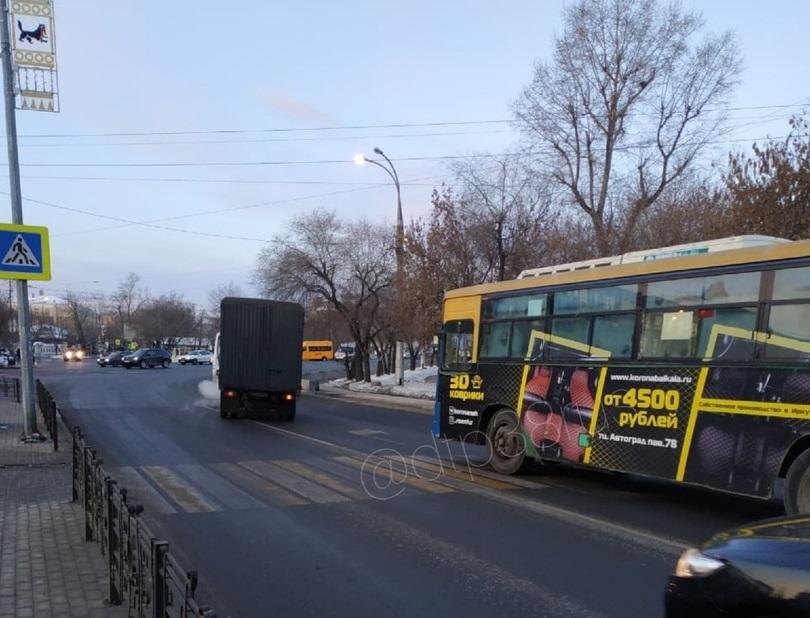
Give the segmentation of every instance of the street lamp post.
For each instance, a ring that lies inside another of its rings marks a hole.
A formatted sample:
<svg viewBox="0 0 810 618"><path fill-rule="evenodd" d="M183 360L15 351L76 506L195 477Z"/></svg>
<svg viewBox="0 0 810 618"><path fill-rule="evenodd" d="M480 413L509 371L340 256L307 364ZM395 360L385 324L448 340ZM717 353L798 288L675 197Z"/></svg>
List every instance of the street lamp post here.
<svg viewBox="0 0 810 618"><path fill-rule="evenodd" d="M355 155L354 159L355 163L360 164L370 163L384 170L391 178L396 188L397 200L397 213L395 237L396 275L395 286L397 294L397 301L401 303L401 285L403 273L404 243L404 226L402 210L400 181L394 164L379 147L375 147L373 151L384 159L387 165L369 158L362 154ZM397 384L402 386L404 378L403 350L403 343L398 336L395 346L395 373Z"/></svg>

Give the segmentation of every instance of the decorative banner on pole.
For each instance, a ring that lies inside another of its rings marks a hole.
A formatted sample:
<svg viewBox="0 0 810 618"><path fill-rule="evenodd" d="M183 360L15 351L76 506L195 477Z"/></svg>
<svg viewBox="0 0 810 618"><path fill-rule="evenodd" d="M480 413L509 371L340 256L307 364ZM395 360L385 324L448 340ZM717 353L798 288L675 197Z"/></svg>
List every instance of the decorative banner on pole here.
<svg viewBox="0 0 810 618"><path fill-rule="evenodd" d="M59 112L56 52L54 33L54 16L52 0L11 0L9 18L11 31L10 36L16 73L16 108L24 110Z"/></svg>

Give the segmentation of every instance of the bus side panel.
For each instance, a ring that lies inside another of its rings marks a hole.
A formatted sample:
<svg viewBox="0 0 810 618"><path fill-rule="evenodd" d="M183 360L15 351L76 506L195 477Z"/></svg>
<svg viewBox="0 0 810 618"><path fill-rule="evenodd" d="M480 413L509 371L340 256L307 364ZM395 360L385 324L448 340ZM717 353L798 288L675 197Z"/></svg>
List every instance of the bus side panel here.
<svg viewBox="0 0 810 618"><path fill-rule="evenodd" d="M516 411L523 374L523 366L511 364L478 364L471 372L449 373L440 372L437 385L439 425L439 437L467 441L480 441L485 429L481 424L483 412L490 407L508 407Z"/></svg>
<svg viewBox="0 0 810 618"><path fill-rule="evenodd" d="M696 410L691 440L685 447L683 480L733 492L765 496L770 495L782 462L790 446L799 438L810 433L810 369L717 367L707 370L706 386Z"/></svg>

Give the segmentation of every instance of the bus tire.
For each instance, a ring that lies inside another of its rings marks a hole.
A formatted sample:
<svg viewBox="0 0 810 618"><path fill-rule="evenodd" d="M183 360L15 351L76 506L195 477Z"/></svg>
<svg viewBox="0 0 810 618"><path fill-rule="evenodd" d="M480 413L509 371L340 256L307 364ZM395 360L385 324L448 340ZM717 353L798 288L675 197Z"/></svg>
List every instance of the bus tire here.
<svg viewBox="0 0 810 618"><path fill-rule="evenodd" d="M523 435L520 430L518 416L512 409L504 408L495 413L487 427L487 437L488 461L490 465L496 472L506 475L512 475L518 473L525 465L527 461Z"/></svg>
<svg viewBox="0 0 810 618"><path fill-rule="evenodd" d="M784 502L785 510L788 515L803 514L810 514L810 449L803 452L794 460L789 469L786 478L784 493Z"/></svg>

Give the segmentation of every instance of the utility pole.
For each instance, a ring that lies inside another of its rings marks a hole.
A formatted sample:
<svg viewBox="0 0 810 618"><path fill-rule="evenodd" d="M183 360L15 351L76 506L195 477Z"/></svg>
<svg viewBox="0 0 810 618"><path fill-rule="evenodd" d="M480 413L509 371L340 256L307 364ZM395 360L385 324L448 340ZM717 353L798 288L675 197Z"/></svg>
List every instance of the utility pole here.
<svg viewBox="0 0 810 618"><path fill-rule="evenodd" d="M8 18L9 12L8 0L2 0L2 9L0 13L0 55L2 55L2 64L9 175L12 215L12 223L23 225L23 217L17 141L14 82L10 47ZM16 289L18 316L18 331L20 342L22 401L24 416L24 440L30 440L38 437L34 399L33 362L33 349L31 345L31 320L29 307L28 284L27 280L16 280Z"/></svg>

